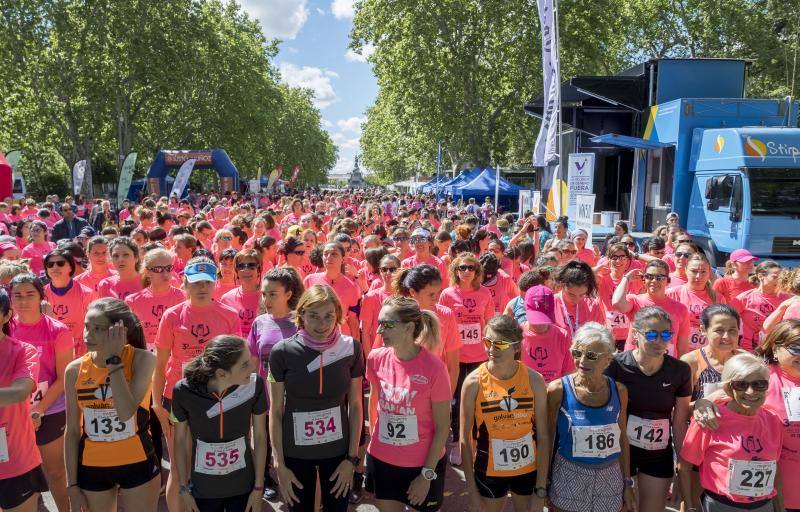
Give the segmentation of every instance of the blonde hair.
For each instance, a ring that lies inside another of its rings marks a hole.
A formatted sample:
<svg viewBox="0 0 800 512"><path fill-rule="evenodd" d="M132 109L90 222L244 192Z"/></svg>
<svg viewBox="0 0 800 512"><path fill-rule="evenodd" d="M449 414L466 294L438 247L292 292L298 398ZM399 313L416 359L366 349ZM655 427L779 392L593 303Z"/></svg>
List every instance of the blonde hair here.
<svg viewBox="0 0 800 512"><path fill-rule="evenodd" d="M0 260L0 282L8 282L17 275L30 272L29 266L28 265L29 259L20 259L18 260Z"/></svg>
<svg viewBox="0 0 800 512"><path fill-rule="evenodd" d="M724 365L722 373L722 383L728 385L731 381L742 380L751 375L758 373L764 374L769 379L769 370L763 359L749 353L740 353L730 358Z"/></svg>
<svg viewBox="0 0 800 512"><path fill-rule="evenodd" d="M160 257L165 257L169 258L173 263L174 261L173 255L165 249L161 248L157 248L146 252L142 258L142 266L143 270L146 270L150 263L156 259ZM150 284L150 280L146 272L142 272L142 285L147 288Z"/></svg>
<svg viewBox="0 0 800 512"><path fill-rule="evenodd" d="M398 295L387 297L383 304L383 307L391 308L400 319L401 322L409 322L414 323L413 337L416 345L420 346L432 352L436 352L441 342L440 331L438 319L435 314L427 310L421 310L417 301L411 298Z"/></svg>
<svg viewBox="0 0 800 512"><path fill-rule="evenodd" d="M483 278L483 269L478 259L472 253L461 253L456 256L450 264L449 271L450 283L454 285L460 284L460 280L458 276L458 267L462 264L471 264L476 267L475 274L472 284L472 288L476 290L480 289Z"/></svg>
<svg viewBox="0 0 800 512"><path fill-rule="evenodd" d="M779 284L779 290L788 293L796 295L800 295L800 268L794 268L790 269L783 269L778 278Z"/></svg>
<svg viewBox="0 0 800 512"><path fill-rule="evenodd" d="M309 309L324 303L329 302L334 305L337 326L343 323L345 315L341 303L332 288L326 285L313 285L304 292L297 305L295 321L299 329L304 327L302 315Z"/></svg>

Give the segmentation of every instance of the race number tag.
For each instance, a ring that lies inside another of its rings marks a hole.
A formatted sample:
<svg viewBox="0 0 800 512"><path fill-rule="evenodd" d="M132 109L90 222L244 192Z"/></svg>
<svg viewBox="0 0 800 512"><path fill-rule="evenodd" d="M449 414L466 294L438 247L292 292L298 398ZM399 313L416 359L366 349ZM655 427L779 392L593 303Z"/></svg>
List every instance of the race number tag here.
<svg viewBox="0 0 800 512"><path fill-rule="evenodd" d="M535 455L535 449L531 432L521 438L513 440L492 439L492 445L493 467L495 471L513 471L533 464Z"/></svg>
<svg viewBox="0 0 800 512"><path fill-rule="evenodd" d="M620 433L619 424L611 424L595 426L571 426L573 445L573 457L583 457L604 458L616 453L620 453L620 445L619 441Z"/></svg>
<svg viewBox="0 0 800 512"><path fill-rule="evenodd" d="M335 407L325 410L293 413L293 423L295 444L299 446L324 444L339 440L343 438L341 412L339 407Z"/></svg>
<svg viewBox="0 0 800 512"><path fill-rule="evenodd" d="M419 441L418 426L418 418L414 415L397 415L391 414L381 411L379 415L379 438L382 443L398 446L402 446L414 444Z"/></svg>
<svg viewBox="0 0 800 512"><path fill-rule="evenodd" d="M795 387L789 388L785 387L782 389L782 393L788 421L791 422L800 422L800 387Z"/></svg>
<svg viewBox="0 0 800 512"><path fill-rule="evenodd" d="M246 467L245 458L246 450L245 437L241 437L233 441L220 443L207 443L198 439L196 447L196 452L194 470L199 473L214 475L225 475Z"/></svg>
<svg viewBox="0 0 800 512"><path fill-rule="evenodd" d="M629 439L630 445L647 450L661 450L667 447L670 434L670 424L669 419L644 419L634 415L629 415L627 425L627 434Z"/></svg>
<svg viewBox="0 0 800 512"><path fill-rule="evenodd" d="M459 334L461 341L462 345L468 345L477 344L481 342L481 331L479 323L473 323L471 324L464 324L458 326Z"/></svg>
<svg viewBox="0 0 800 512"><path fill-rule="evenodd" d="M606 324L609 328L614 329L629 329L629 321L627 315L616 311L606 311Z"/></svg>
<svg viewBox="0 0 800 512"><path fill-rule="evenodd" d="M6 431L6 427L0 427L0 463L4 463L9 461L9 455L7 439Z"/></svg>
<svg viewBox="0 0 800 512"><path fill-rule="evenodd" d="M97 442L111 442L123 440L131 437L135 435L134 422L134 415L123 423L119 419L115 409L96 409L84 407L84 429L90 440Z"/></svg>
<svg viewBox="0 0 800 512"><path fill-rule="evenodd" d="M707 344L707 338L700 330L699 326L692 326L691 328L689 340L690 346L690 350L701 348Z"/></svg>
<svg viewBox="0 0 800 512"><path fill-rule="evenodd" d="M47 392L49 388L48 381L38 382L36 388L32 394L31 393L30 405L33 406L37 405L43 398L43 397Z"/></svg>
<svg viewBox="0 0 800 512"><path fill-rule="evenodd" d="M776 461L730 460L728 464L729 490L730 494L755 498L767 496L773 491L776 468Z"/></svg>

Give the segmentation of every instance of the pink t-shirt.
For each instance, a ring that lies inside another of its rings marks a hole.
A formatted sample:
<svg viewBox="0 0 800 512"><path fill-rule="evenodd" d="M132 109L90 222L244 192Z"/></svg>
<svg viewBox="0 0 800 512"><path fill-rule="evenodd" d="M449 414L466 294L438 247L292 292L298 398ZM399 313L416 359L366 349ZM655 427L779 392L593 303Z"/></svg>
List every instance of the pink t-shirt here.
<svg viewBox="0 0 800 512"><path fill-rule="evenodd" d="M674 334L673 342L669 343L669 354L677 358L676 338L690 335L690 323L688 310L686 306L667 296L659 300L655 300L647 294L642 294L638 295L628 294L627 299L632 305L631 311L627 313L629 322L631 322L639 310L648 306L656 306L660 307L666 311L672 320L672 327ZM626 341L625 350L631 350L636 348L630 329Z"/></svg>
<svg viewBox="0 0 800 512"><path fill-rule="evenodd" d="M747 280L743 281L737 280L730 276L726 276L713 281L712 288L718 293L720 293L724 296L727 303L731 304L738 295L744 292L755 288L755 286Z"/></svg>
<svg viewBox="0 0 800 512"><path fill-rule="evenodd" d="M740 415L723 405L720 410L719 428L712 430L702 428L693 420L688 428L680 455L688 462L699 466L700 483L702 488L726 497L735 502L748 503L773 497L777 493L773 487L772 492L760 497L750 497L731 491L731 484L740 485L744 477L740 468L753 461L777 461L781 458L783 430L781 420L774 413L763 407L753 416ZM750 469L751 477L755 471Z"/></svg>
<svg viewBox="0 0 800 512"><path fill-rule="evenodd" d="M505 273L498 273L494 279L489 284L485 283L481 286L488 290L492 297L495 310L498 313L502 313L510 298L518 295L516 286L512 278Z"/></svg>
<svg viewBox="0 0 800 512"><path fill-rule="evenodd" d="M468 290L455 286L450 286L441 292L439 303L451 309L456 315L458 333L461 344L459 361L465 363L486 361L488 357L482 341L485 325L495 314L495 308L493 300L488 290L482 287L477 290Z"/></svg>
<svg viewBox="0 0 800 512"><path fill-rule="evenodd" d="M589 322L593 322L604 323L604 316L602 306L597 298L584 298L575 306L569 306L564 302L561 291L555 295L555 316L554 323L567 331L571 337L583 325Z"/></svg>
<svg viewBox="0 0 800 512"><path fill-rule="evenodd" d="M21 258L30 258L30 268L33 273L38 276L44 269L43 258L47 253L56 248L56 244L50 241L36 242L28 244L21 252Z"/></svg>
<svg viewBox="0 0 800 512"><path fill-rule="evenodd" d="M5 462L0 462L0 480L5 480L22 475L30 471L42 463L41 456L36 444L36 438L33 424L30 418L30 407L28 399L17 403L0 407L0 436L5 435L9 459ZM0 367L0 388L9 387L16 379L31 379L35 384L38 380L39 368L39 362L36 349L30 345L7 336L0 343L0 359L3 363Z"/></svg>
<svg viewBox="0 0 800 512"><path fill-rule="evenodd" d="M788 307L787 308L784 313L783 319L800 319L800 303L796 302Z"/></svg>
<svg viewBox="0 0 800 512"><path fill-rule="evenodd" d="M373 393L378 393L377 411L370 411L370 418L379 419L371 422L371 437L367 452L372 456L386 463L402 467L418 467L423 466L435 434L435 424L433 414L433 402L450 402L452 396L447 368L438 357L423 349L412 359L404 361L397 358L392 348L383 347L372 350L367 359L366 376ZM443 447L441 457L446 452ZM406 435L402 439L398 434Z"/></svg>
<svg viewBox="0 0 800 512"><path fill-rule="evenodd" d="M231 290L224 294L220 300L221 303L226 305L238 312L241 324L240 336L246 339L249 335L251 327L255 319L259 314L261 295L259 290L248 292L244 292L240 286Z"/></svg>
<svg viewBox="0 0 800 512"><path fill-rule="evenodd" d="M235 281L230 283L224 282L219 278L215 283L215 287L213 295L213 299L219 302L224 295L237 287Z"/></svg>
<svg viewBox="0 0 800 512"><path fill-rule="evenodd" d="M612 306L612 302L613 294L622 279L616 279L609 273L601 277L597 278L598 290L598 299L601 303L603 307L603 312L606 326L611 329L615 340L625 340L628 336L628 332L630 327L630 323L627 316L616 310ZM628 290L631 294L638 294L642 287L642 282L638 280L630 280Z"/></svg>
<svg viewBox="0 0 800 512"><path fill-rule="evenodd" d="M203 352L206 343L218 335L240 333L240 322L238 313L225 305L215 302L203 307L194 306L187 300L166 310L159 325L155 344L157 349L170 351L170 358L167 365L166 376L166 384L162 395L167 398L171 398L174 385L182 378L184 365Z"/></svg>
<svg viewBox="0 0 800 512"><path fill-rule="evenodd" d="M100 297L110 297L117 298L124 301L126 297L142 290L143 286L141 279L138 275L134 279L122 280L119 275L115 275L102 280L98 285L98 290L97 295Z"/></svg>
<svg viewBox="0 0 800 512"><path fill-rule="evenodd" d="M678 275L677 270L670 273L669 276L670 280L668 286L669 288L678 287L683 285L687 283L687 279Z"/></svg>
<svg viewBox="0 0 800 512"><path fill-rule="evenodd" d="M366 355L372 349L376 339L378 326L377 321L380 310L385 299L392 295L382 287L369 292L363 298L359 317L361 324L362 340L361 338L363 348Z"/></svg>
<svg viewBox="0 0 800 512"><path fill-rule="evenodd" d="M713 303L712 296L704 289L700 291L694 291L689 284L678 287L674 287L667 290L666 295L676 301L684 305L688 309L690 326L689 343L689 351L697 349L707 344L707 338L702 334L700 318L701 312L707 307ZM717 303L725 303L724 295L718 293L717 298Z"/></svg>
<svg viewBox="0 0 800 512"><path fill-rule="evenodd" d="M591 249L585 247L577 251L576 257L577 259L586 263L592 267L596 266L598 258L594 251Z"/></svg>
<svg viewBox="0 0 800 512"><path fill-rule="evenodd" d="M446 263L436 256L430 255L428 259L423 260L419 259L416 254L402 260L401 267L406 268L411 268L419 264L426 263L436 267L440 272L442 279L442 288L449 286L449 275Z"/></svg>
<svg viewBox="0 0 800 512"><path fill-rule="evenodd" d="M117 275L116 271L111 269L107 269L106 272L98 273L94 273L91 268L74 278L75 281L97 292L99 291L99 283L106 278Z"/></svg>
<svg viewBox="0 0 800 512"><path fill-rule="evenodd" d="M770 365L770 379L768 392L764 407L772 411L781 419L783 427L783 447L779 464L780 471L783 476L783 492L784 504L787 509L800 509L800 485L786 485L786 482L800 474L800 390L800 379L793 378L781 370L778 365ZM789 416L790 411L792 415L791 420Z"/></svg>
<svg viewBox="0 0 800 512"><path fill-rule="evenodd" d="M126 297L125 302L138 317L142 325L148 349L153 351L155 344L158 329L161 318L166 310L186 300L184 292L177 288L171 287L164 293L158 294L154 294L151 288L147 288Z"/></svg>
<svg viewBox="0 0 800 512"><path fill-rule="evenodd" d="M524 322L521 326L523 330L521 360L524 364L542 375L546 383L550 382L575 371L574 361L570 352L571 340L566 330L556 325L550 325L547 332L540 334L534 331L528 322Z"/></svg>
<svg viewBox="0 0 800 512"><path fill-rule="evenodd" d="M333 280L328 279L324 272L311 274L306 276L304 280L304 286L307 289L314 285L327 285L333 289L340 301L345 312L357 306L361 297L360 288L350 278L343 275Z"/></svg>
<svg viewBox="0 0 800 512"><path fill-rule="evenodd" d="M11 326L11 336L32 346L36 349L39 360L39 367L37 388L41 393L34 393L33 400L39 399L58 378L56 367L56 354L66 353L71 360L73 355L73 341L71 333L67 326L51 317L43 315L35 324L28 324L22 323L17 316ZM65 410L64 394L62 393L45 412L46 415L60 412Z"/></svg>
<svg viewBox="0 0 800 512"><path fill-rule="evenodd" d="M46 301L51 305L53 316L68 327L72 335L73 342L74 358L80 357L87 351L84 342L84 323L86 311L90 303L97 299L95 292L89 288L73 281L71 289L64 295L60 296L53 292L50 283L45 288Z"/></svg>
<svg viewBox="0 0 800 512"><path fill-rule="evenodd" d="M740 314L742 321L742 338L740 344L741 348L751 351L762 342L765 336L762 329L764 320L785 300L791 296L784 293L767 295L756 289L752 289L738 295L731 304Z"/></svg>

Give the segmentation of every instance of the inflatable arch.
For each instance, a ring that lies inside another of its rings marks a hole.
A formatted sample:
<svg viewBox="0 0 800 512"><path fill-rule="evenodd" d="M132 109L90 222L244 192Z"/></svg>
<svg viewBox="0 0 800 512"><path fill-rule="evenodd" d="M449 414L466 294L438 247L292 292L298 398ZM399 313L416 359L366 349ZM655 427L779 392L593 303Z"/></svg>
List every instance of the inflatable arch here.
<svg viewBox="0 0 800 512"><path fill-rule="evenodd" d="M220 193L239 191L239 173L224 149L216 149L214 150L162 150L157 153L146 175L146 181L149 193L154 193L160 196L168 194L171 190L166 187L167 172L171 169L176 169L189 159L196 159L194 169L214 169L220 177ZM182 197L186 190L180 192Z"/></svg>

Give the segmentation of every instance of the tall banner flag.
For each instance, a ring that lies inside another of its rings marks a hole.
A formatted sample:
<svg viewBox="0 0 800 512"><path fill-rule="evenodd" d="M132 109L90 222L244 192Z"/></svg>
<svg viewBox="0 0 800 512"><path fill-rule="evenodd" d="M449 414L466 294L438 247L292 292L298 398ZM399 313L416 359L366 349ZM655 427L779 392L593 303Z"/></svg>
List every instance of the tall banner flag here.
<svg viewBox="0 0 800 512"><path fill-rule="evenodd" d="M83 186L86 168L87 160L82 160L75 163L72 171L73 177L73 193L77 196L80 192Z"/></svg>
<svg viewBox="0 0 800 512"><path fill-rule="evenodd" d="M557 152L558 121L560 106L559 61L558 48L558 36L556 31L553 0L537 0L538 11L542 33L543 92L544 103L542 121L533 154L533 166L543 167L551 163L558 157Z"/></svg>
<svg viewBox="0 0 800 512"><path fill-rule="evenodd" d="M571 219L576 218L577 199L579 195L588 195L593 193L593 184L595 161L595 153L570 153L568 158L567 189L567 216Z"/></svg>
<svg viewBox="0 0 800 512"><path fill-rule="evenodd" d="M267 192L271 192L275 183L279 178L282 173L283 169L283 165L278 165L270 174L267 185Z"/></svg>
<svg viewBox="0 0 800 512"><path fill-rule="evenodd" d="M296 164L293 168L293 170L289 186L293 187L299 175L300 171L300 166Z"/></svg>
<svg viewBox="0 0 800 512"><path fill-rule="evenodd" d="M188 183L189 177L196 161L195 159L188 159L180 167L169 196L170 198L174 195L180 197Z"/></svg>
<svg viewBox="0 0 800 512"><path fill-rule="evenodd" d="M576 208L575 223L577 228L585 230L588 236L588 244L591 245L592 237L593 216L595 200L595 194L581 194L576 196Z"/></svg>
<svg viewBox="0 0 800 512"><path fill-rule="evenodd" d="M20 160L22 156L21 150L13 150L4 156L6 160L11 167L13 172L17 172L17 168Z"/></svg>
<svg viewBox="0 0 800 512"><path fill-rule="evenodd" d="M137 157L137 153L133 152L128 154L124 161L121 169L117 191L117 209L121 208L122 202L127 196L129 191L133 176Z"/></svg>

